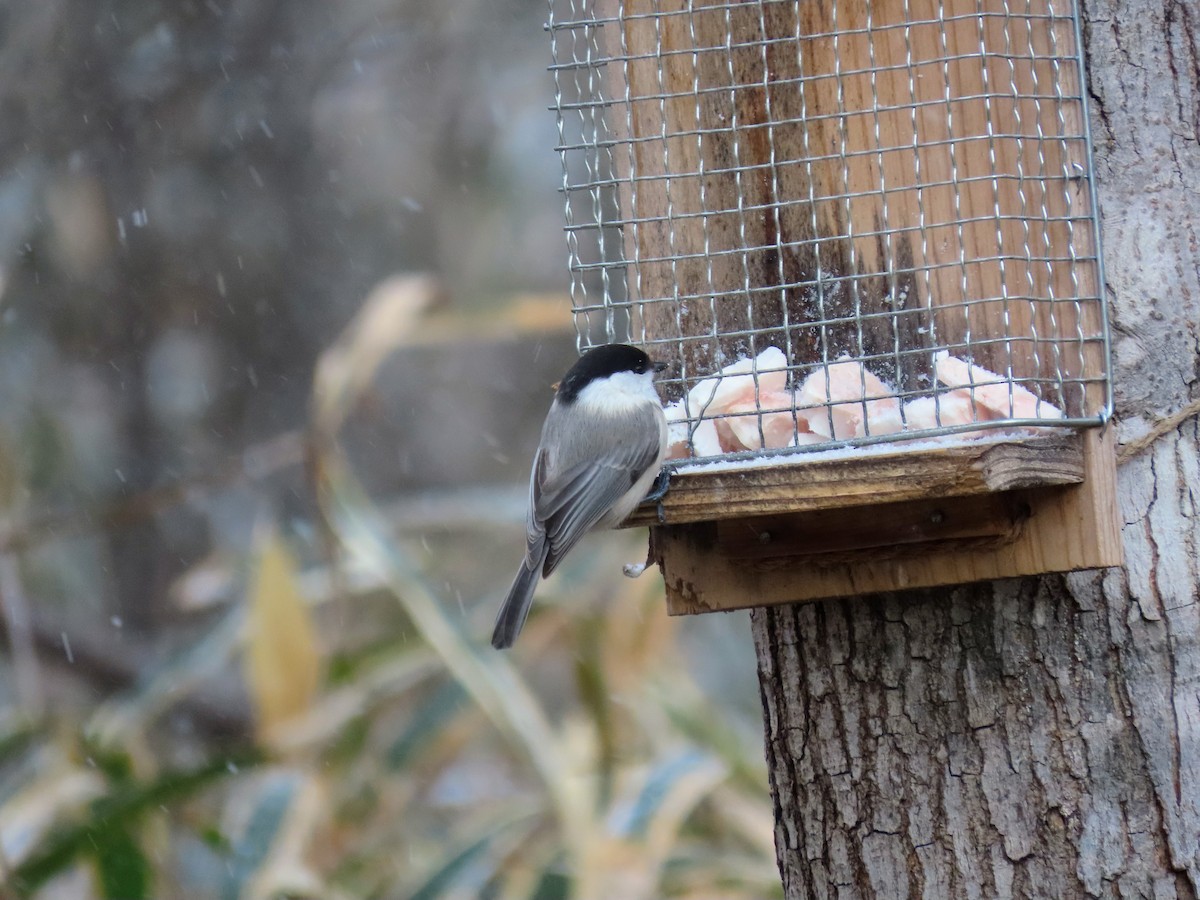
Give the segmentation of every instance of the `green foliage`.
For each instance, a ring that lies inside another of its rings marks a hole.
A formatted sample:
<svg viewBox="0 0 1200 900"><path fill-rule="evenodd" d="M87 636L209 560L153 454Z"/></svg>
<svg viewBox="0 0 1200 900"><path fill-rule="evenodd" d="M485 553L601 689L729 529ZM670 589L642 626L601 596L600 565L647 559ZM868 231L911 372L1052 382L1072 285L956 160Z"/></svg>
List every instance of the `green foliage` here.
<svg viewBox="0 0 1200 900"><path fill-rule="evenodd" d="M234 767L252 765L260 759L258 752L250 750L233 757L225 755L197 768L167 772L145 781L133 779L119 752L114 751L101 755L104 769L110 781L109 790L91 802L71 820L63 821L47 833L36 849L12 868L9 883L22 896L32 896L44 884L80 859L85 857L98 866L105 897L149 897L150 870L137 838L137 830L147 816L190 797L219 781Z"/></svg>
<svg viewBox="0 0 1200 900"><path fill-rule="evenodd" d="M136 838L128 829L111 823L93 832L95 843L94 855L103 897L107 900L140 900L151 897L151 867Z"/></svg>

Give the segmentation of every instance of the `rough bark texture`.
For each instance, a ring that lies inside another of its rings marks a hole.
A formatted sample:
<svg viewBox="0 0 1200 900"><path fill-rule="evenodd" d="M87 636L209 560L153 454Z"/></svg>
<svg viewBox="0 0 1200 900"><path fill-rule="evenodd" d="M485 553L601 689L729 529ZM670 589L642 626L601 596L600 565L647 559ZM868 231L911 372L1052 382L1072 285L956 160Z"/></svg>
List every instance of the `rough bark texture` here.
<svg viewBox="0 0 1200 900"><path fill-rule="evenodd" d="M1126 558L1125 569L754 611L753 617L777 822L777 850L786 893L789 897L1196 897L1200 891L1200 599L1200 427L1194 417L1122 466L1119 478ZM1087 4L1085 34L1113 329L1119 435L1129 441L1200 394L1200 11L1177 0L1105 0Z"/></svg>

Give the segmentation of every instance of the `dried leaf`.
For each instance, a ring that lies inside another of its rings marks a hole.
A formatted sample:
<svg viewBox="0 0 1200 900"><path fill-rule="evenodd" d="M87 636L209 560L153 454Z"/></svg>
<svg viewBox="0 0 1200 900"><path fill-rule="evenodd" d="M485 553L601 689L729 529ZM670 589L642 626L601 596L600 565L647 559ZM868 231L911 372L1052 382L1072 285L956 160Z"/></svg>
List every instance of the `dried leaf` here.
<svg viewBox="0 0 1200 900"><path fill-rule="evenodd" d="M443 299L444 293L438 282L429 276L398 276L381 282L366 299L361 309L332 346L320 356L314 377L313 400L313 423L319 435L332 436L337 432L345 416L371 382L379 366L390 353L411 337L418 322L427 311Z"/></svg>
<svg viewBox="0 0 1200 900"><path fill-rule="evenodd" d="M259 541L260 549L249 596L244 664L246 680L256 713L261 738L268 739L279 726L310 708L318 687L320 659L314 625L299 588L295 560L273 528Z"/></svg>

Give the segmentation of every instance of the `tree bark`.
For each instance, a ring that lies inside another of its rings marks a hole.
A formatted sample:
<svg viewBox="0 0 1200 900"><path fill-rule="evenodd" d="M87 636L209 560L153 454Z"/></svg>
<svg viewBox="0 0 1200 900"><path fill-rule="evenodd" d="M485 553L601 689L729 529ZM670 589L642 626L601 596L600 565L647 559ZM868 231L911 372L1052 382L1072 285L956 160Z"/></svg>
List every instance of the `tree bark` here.
<svg viewBox="0 0 1200 900"><path fill-rule="evenodd" d="M1200 596L1200 429L1194 416L1121 466L1119 482L1126 564L1120 569L758 610L752 613L776 821L777 855L787 897L1197 897L1200 892ZM1119 436L1128 442L1200 396L1200 12L1180 0L1103 0L1086 6L1084 35L1113 334Z"/></svg>

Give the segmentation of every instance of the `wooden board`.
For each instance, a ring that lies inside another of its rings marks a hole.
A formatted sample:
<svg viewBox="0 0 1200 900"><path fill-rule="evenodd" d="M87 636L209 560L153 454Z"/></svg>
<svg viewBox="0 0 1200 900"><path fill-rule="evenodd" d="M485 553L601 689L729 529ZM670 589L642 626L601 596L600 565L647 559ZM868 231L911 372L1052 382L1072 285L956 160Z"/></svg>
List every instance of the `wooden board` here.
<svg viewBox="0 0 1200 900"><path fill-rule="evenodd" d="M884 504L922 499L980 495L1016 489L1080 483L1084 477L1083 437L1078 433L1061 433L999 441L983 438L968 440L954 439L944 447L912 449L901 443L831 458L799 454L764 468L728 468L678 472L672 477L670 489L662 503L662 520L656 504L648 504L635 511L625 524L631 526L717 521L734 518Z"/></svg>
<svg viewBox="0 0 1200 900"><path fill-rule="evenodd" d="M1082 435L1084 479L1081 483L944 499L934 497L796 515L785 518L757 516L739 520L653 527L653 549L666 583L668 612L676 616L1063 571L1121 565L1120 522L1115 491L1114 428L1103 433L1094 430Z"/></svg>

